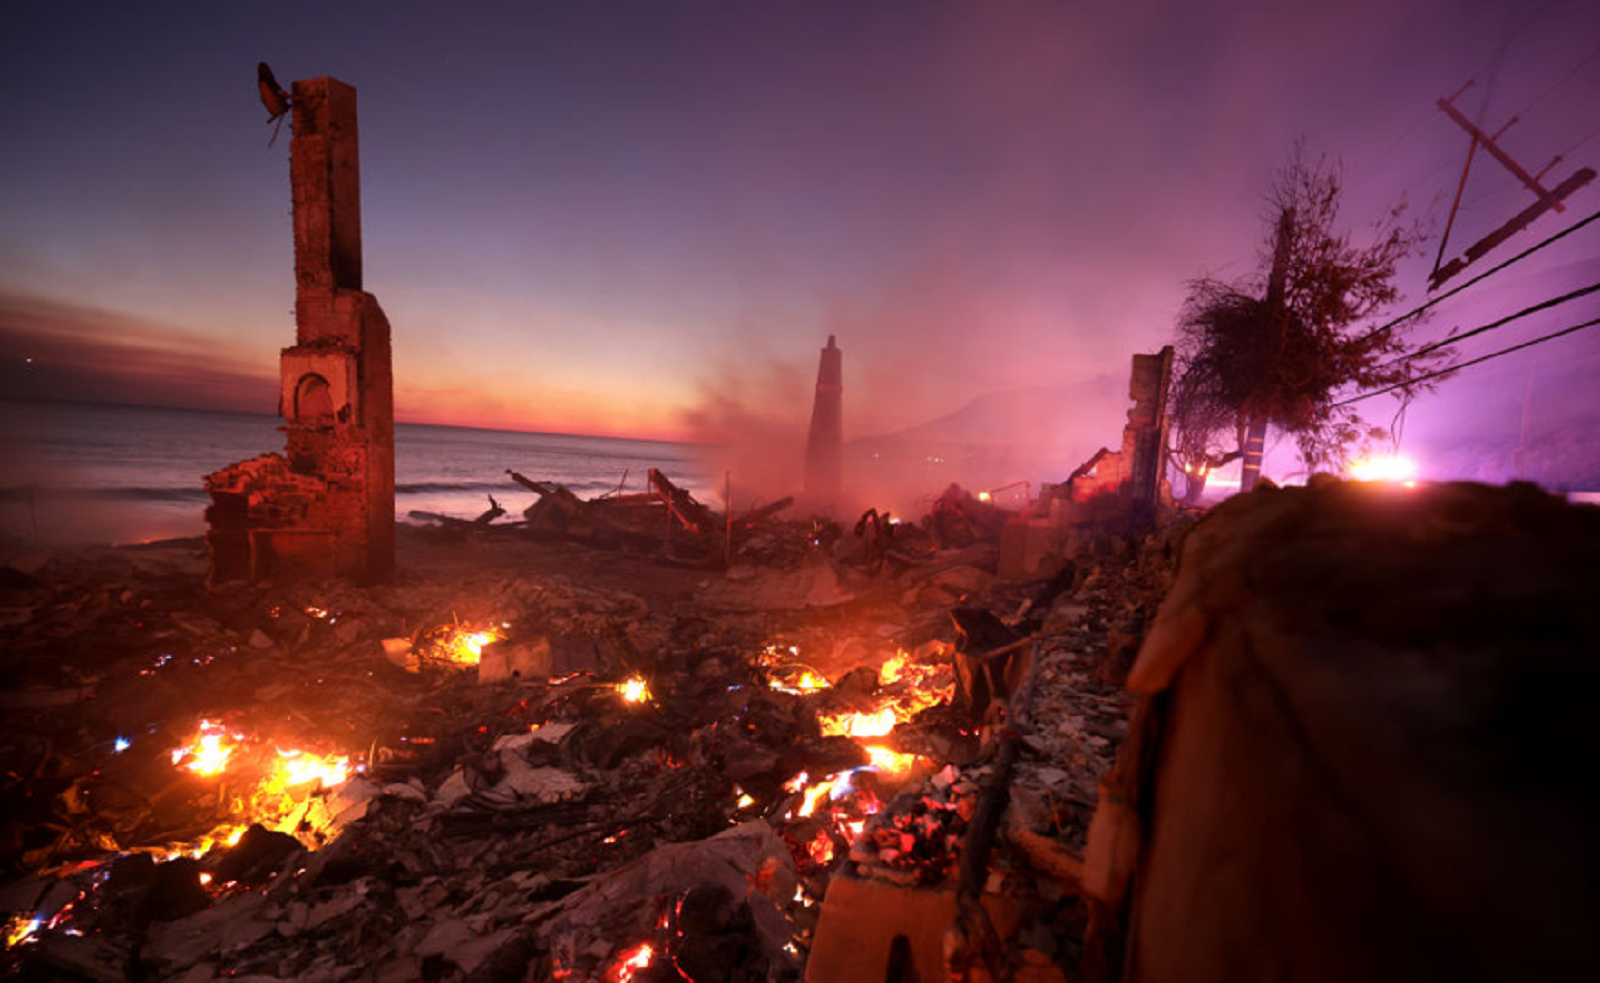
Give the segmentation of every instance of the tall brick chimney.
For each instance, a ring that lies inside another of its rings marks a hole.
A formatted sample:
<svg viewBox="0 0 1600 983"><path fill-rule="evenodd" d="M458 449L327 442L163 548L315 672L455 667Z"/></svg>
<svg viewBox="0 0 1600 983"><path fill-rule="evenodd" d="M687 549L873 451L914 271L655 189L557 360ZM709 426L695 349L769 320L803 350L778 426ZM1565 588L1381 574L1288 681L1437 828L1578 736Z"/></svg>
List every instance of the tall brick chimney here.
<svg viewBox="0 0 1600 983"><path fill-rule="evenodd" d="M804 491L813 504L824 506L836 506L841 490L842 462L842 351L836 347L834 336L829 335L826 347L821 350L814 402L806 451Z"/></svg>
<svg viewBox="0 0 1600 983"><path fill-rule="evenodd" d="M286 455L270 454L235 464L206 478L214 503L207 511L213 579L344 575L367 581L387 579L394 571L394 434L390 326L375 298L362 290L359 158L355 88L329 77L294 82L291 166L296 285L296 343L280 354L280 409L287 438Z"/></svg>

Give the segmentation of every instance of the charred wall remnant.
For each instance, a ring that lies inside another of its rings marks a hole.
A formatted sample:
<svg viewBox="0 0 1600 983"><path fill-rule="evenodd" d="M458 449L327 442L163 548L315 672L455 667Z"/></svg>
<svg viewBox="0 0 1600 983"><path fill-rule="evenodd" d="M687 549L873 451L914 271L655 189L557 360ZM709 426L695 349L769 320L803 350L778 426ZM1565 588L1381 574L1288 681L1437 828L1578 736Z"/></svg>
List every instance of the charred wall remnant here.
<svg viewBox="0 0 1600 983"><path fill-rule="evenodd" d="M359 163L355 88L330 77L294 82L291 163L296 286L297 341L280 355L280 409L287 438L286 451L235 463L205 478L214 503L207 509L212 580L261 579L279 575L350 576L367 581L388 578L394 567L394 430L390 327L376 299L362 290Z"/></svg>
<svg viewBox="0 0 1600 983"><path fill-rule="evenodd" d="M1168 402L1174 349L1169 345L1157 353L1133 355L1128 394L1133 401L1118 452L1103 447L1078 467L1063 484L1043 486L1040 497L1041 515L1014 518L1002 532L999 563L1004 577L1047 575L1051 557L1058 557L1073 528L1096 527L1124 531L1145 529L1154 524L1159 510L1172 504L1170 488L1164 476L1169 424Z"/></svg>
<svg viewBox="0 0 1600 983"><path fill-rule="evenodd" d="M1171 345L1154 354L1134 354L1128 393L1134 404L1129 412L1119 452L1103 448L1076 470L1067 483L1064 497L1075 520L1126 520L1135 527L1152 523L1158 506L1171 503L1170 490L1163 477L1169 418L1167 407L1173 357Z"/></svg>
<svg viewBox="0 0 1600 983"><path fill-rule="evenodd" d="M829 335L826 347L821 350L814 402L806 451L804 491L814 504L829 506L837 504L842 484L842 351L836 347L834 335Z"/></svg>

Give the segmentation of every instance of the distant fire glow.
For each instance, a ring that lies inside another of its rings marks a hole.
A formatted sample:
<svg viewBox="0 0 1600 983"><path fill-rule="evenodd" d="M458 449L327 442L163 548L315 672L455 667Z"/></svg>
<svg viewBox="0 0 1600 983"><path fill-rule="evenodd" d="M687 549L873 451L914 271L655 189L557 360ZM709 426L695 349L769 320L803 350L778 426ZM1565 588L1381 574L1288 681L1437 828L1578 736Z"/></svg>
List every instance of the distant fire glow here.
<svg viewBox="0 0 1600 983"><path fill-rule="evenodd" d="M1416 464L1406 456L1397 454L1359 459L1350 463L1347 469L1348 476L1358 481L1408 483L1413 482L1418 472Z"/></svg>

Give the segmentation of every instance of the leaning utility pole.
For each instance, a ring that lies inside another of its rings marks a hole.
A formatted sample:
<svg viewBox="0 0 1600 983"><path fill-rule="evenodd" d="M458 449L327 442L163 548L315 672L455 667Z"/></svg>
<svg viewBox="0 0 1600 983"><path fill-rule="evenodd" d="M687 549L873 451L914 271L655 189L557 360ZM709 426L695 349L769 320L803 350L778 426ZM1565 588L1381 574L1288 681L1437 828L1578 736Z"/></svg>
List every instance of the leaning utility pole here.
<svg viewBox="0 0 1600 983"><path fill-rule="evenodd" d="M1437 289L1441 284L1517 232L1525 228L1546 211L1564 211L1563 200L1595 178L1596 172L1591 168L1580 169L1552 189L1546 189L1539 180L1562 159L1559 155L1536 174L1528 173L1498 145L1497 141L1519 118L1513 117L1493 135L1486 134L1455 107L1454 101L1474 83L1470 80L1451 97L1438 99L1439 108L1470 135L1472 140L1429 282L1430 289ZM1480 145L1537 196L1537 201L1495 231L1470 247L1463 256L1440 267L1475 152Z"/></svg>

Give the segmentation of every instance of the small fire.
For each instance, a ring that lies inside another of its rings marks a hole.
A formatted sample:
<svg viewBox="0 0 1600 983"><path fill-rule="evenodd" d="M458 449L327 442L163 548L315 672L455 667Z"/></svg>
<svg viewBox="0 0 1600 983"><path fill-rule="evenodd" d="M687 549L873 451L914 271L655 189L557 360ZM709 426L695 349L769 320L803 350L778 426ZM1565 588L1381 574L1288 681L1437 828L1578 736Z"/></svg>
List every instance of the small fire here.
<svg viewBox="0 0 1600 983"><path fill-rule="evenodd" d="M462 666L475 666L480 662L483 648L502 637L496 629L486 629L473 631L457 630L441 649L448 662Z"/></svg>
<svg viewBox="0 0 1600 983"><path fill-rule="evenodd" d="M650 701L652 696L647 683L642 677L633 676L615 685L616 689L626 702L635 704Z"/></svg>
<svg viewBox="0 0 1600 983"><path fill-rule="evenodd" d="M799 817L809 817L815 813L818 803L836 787L839 782L835 779L827 779L805 789L802 805L798 813Z"/></svg>
<svg viewBox="0 0 1600 983"><path fill-rule="evenodd" d="M819 830L815 838L806 845L808 853L814 863L825 866L833 861L835 850L833 840L826 830ZM800 901L808 908L812 903L809 898L805 897L801 889L797 887L796 901Z"/></svg>
<svg viewBox="0 0 1600 983"><path fill-rule="evenodd" d="M829 688L831 683L825 676L811 668L797 665L784 665L774 669L769 680L770 688L783 692L798 695L815 692Z"/></svg>
<svg viewBox="0 0 1600 983"><path fill-rule="evenodd" d="M340 785L350 778L349 757L341 755L317 755L294 750L287 751L280 749L276 752L280 760L276 770L263 784L270 790L297 786L316 781L324 788Z"/></svg>
<svg viewBox="0 0 1600 983"><path fill-rule="evenodd" d="M865 747L873 768L894 776L906 775L915 767L918 755L910 753L901 753L887 747L874 745Z"/></svg>
<svg viewBox="0 0 1600 983"><path fill-rule="evenodd" d="M240 735L229 735L220 724L203 718L198 733L191 742L170 752L173 765L182 765L197 774L204 776L212 776L223 772L242 738Z"/></svg>
<svg viewBox="0 0 1600 983"><path fill-rule="evenodd" d="M5 948L12 948L32 939L42 923L41 919L25 914L18 913L11 916L5 927Z"/></svg>
<svg viewBox="0 0 1600 983"><path fill-rule="evenodd" d="M855 711L838 714L819 714L817 719L823 736L843 735L857 738L886 736L893 730L898 721L894 706L886 706L871 714Z"/></svg>
<svg viewBox="0 0 1600 983"><path fill-rule="evenodd" d="M653 946L649 943L642 943L636 947L625 952L607 975L607 980L617 983L628 983L634 979L637 970L647 968L651 965L655 954Z"/></svg>
<svg viewBox="0 0 1600 983"><path fill-rule="evenodd" d="M215 721L202 720L195 739L171 752L173 765L208 777L226 773L233 779L227 784L230 820L197 840L172 845L150 852L163 859L181 856L201 857L217 847L235 845L251 822L292 834L315 826L306 813L307 795L344 784L356 771L348 755L314 753L292 748L274 747L271 742L228 731Z"/></svg>

